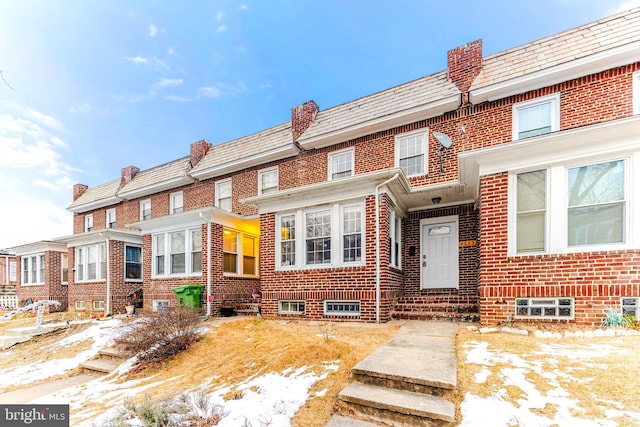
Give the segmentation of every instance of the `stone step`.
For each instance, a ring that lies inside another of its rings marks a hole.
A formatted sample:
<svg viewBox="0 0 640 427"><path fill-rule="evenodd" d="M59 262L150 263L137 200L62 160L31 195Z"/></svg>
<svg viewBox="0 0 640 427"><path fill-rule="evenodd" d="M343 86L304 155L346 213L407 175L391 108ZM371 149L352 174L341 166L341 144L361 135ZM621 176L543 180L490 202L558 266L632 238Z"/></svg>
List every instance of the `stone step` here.
<svg viewBox="0 0 640 427"><path fill-rule="evenodd" d="M357 412L377 420L391 422L393 426L399 423L418 426L443 426L454 421L455 413L455 404L441 397L371 385L356 383L349 384L338 396L340 400Z"/></svg>
<svg viewBox="0 0 640 427"><path fill-rule="evenodd" d="M119 349L111 347L108 348L104 348L99 350L98 354L104 359L110 360L114 360L114 359L119 361L128 357L119 350Z"/></svg>
<svg viewBox="0 0 640 427"><path fill-rule="evenodd" d="M20 337L4 335L0 337L0 348L3 350L7 349L11 347L16 344L27 341L32 337L30 336L22 336Z"/></svg>
<svg viewBox="0 0 640 427"><path fill-rule="evenodd" d="M352 368L352 376L358 381L365 384L439 396L448 396L456 389L457 375L456 356L453 352L455 347L452 337L438 337L426 336L421 339L422 343L404 343L402 336L395 336L387 345L380 347ZM428 340L428 348L424 347ZM404 360L406 363L397 363Z"/></svg>
<svg viewBox="0 0 640 427"><path fill-rule="evenodd" d="M117 367L120 364L115 361L104 359L93 359L80 364L80 367L84 369L89 371L93 371L105 373L110 373L114 371Z"/></svg>
<svg viewBox="0 0 640 427"><path fill-rule="evenodd" d="M480 322L480 317L478 313L441 312L425 311L398 311L394 310L390 312L391 318L399 320L433 320L440 321L463 322Z"/></svg>

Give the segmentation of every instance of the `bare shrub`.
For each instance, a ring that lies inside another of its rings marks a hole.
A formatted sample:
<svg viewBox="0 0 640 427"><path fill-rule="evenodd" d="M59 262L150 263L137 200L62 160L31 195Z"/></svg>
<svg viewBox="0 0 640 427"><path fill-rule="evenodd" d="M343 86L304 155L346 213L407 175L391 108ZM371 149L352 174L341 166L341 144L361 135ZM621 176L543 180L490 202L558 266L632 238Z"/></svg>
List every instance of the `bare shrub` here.
<svg viewBox="0 0 640 427"><path fill-rule="evenodd" d="M162 365L173 356L187 349L195 343L202 339L203 333L200 323L201 321L196 311L186 308L177 308L157 317L147 318L124 325L124 329L119 337L115 339L115 343L124 354L128 356L138 355L133 368L134 372L150 367L158 367Z"/></svg>

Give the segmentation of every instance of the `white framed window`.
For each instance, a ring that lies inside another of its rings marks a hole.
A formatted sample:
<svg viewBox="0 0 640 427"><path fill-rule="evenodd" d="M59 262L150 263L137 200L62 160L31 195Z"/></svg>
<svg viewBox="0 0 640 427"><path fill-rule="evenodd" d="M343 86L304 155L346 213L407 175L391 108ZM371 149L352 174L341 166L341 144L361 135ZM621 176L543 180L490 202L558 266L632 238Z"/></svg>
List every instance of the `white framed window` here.
<svg viewBox="0 0 640 427"><path fill-rule="evenodd" d="M11 261L10 264L10 279L8 280L15 282L17 279L17 262L13 261Z"/></svg>
<svg viewBox="0 0 640 427"><path fill-rule="evenodd" d="M279 314L304 314L305 310L305 301L299 300L280 300L279 303L278 310Z"/></svg>
<svg viewBox="0 0 640 427"><path fill-rule="evenodd" d="M518 298L516 301L516 318L535 318L574 319L574 298Z"/></svg>
<svg viewBox="0 0 640 427"><path fill-rule="evenodd" d="M633 108L633 114L640 114L640 71L633 72L632 88L633 92L632 96Z"/></svg>
<svg viewBox="0 0 640 427"><path fill-rule="evenodd" d="M634 184L630 172L631 158L611 158L598 162L594 161L551 166L544 170L510 173L509 184L509 255L526 255L532 253L559 253L625 249L629 247L634 239L630 225L632 208L629 195L637 193L640 188L631 188Z"/></svg>
<svg viewBox="0 0 640 427"><path fill-rule="evenodd" d="M86 306L86 302L84 301L75 301L75 309L78 311L84 311Z"/></svg>
<svg viewBox="0 0 640 427"><path fill-rule="evenodd" d="M142 248L138 246L125 245L125 280L142 280Z"/></svg>
<svg viewBox="0 0 640 427"><path fill-rule="evenodd" d="M68 265L69 265L68 254L66 253L62 253L61 256L61 281L64 285L68 283L69 270Z"/></svg>
<svg viewBox="0 0 640 427"><path fill-rule="evenodd" d="M635 316L636 318L640 319L640 297L622 297L621 300L622 315L626 314Z"/></svg>
<svg viewBox="0 0 640 427"><path fill-rule="evenodd" d="M516 250L518 253L545 252L547 189L546 176L548 172L545 169L517 174L516 181L516 210L517 232L517 245Z"/></svg>
<svg viewBox="0 0 640 427"><path fill-rule="evenodd" d="M148 199L140 201L139 205L140 209L140 220L146 220L151 219L151 199Z"/></svg>
<svg viewBox="0 0 640 427"><path fill-rule="evenodd" d="M93 302L93 310L96 311L104 311L104 301L100 301L96 300L94 301Z"/></svg>
<svg viewBox="0 0 640 427"><path fill-rule="evenodd" d="M152 310L153 312L157 312L158 311L160 307L169 307L169 300L153 300L152 303Z"/></svg>
<svg viewBox="0 0 640 427"><path fill-rule="evenodd" d="M104 243L100 243L101 244L88 245L75 248L75 281L78 282L104 280L106 277L106 248Z"/></svg>
<svg viewBox="0 0 640 427"><path fill-rule="evenodd" d="M46 279L45 276L45 258L44 254L36 254L38 255L24 256L22 258L22 285L27 285L44 284Z"/></svg>
<svg viewBox="0 0 640 427"><path fill-rule="evenodd" d="M428 166L427 137L428 129L421 129L421 130L395 136L395 167L401 167L407 177L427 174Z"/></svg>
<svg viewBox="0 0 640 427"><path fill-rule="evenodd" d="M215 206L223 210L228 211L232 211L232 182L230 178L225 180L216 182L215 185Z"/></svg>
<svg viewBox="0 0 640 427"><path fill-rule="evenodd" d="M365 237L364 206L362 202L350 202L339 204L327 205L278 214L275 219L278 226L276 237L276 251L277 269L303 268L316 268L355 265L363 265L365 258Z"/></svg>
<svg viewBox="0 0 640 427"><path fill-rule="evenodd" d="M560 127L560 111L559 107L560 97L558 93L553 95L542 97L527 101L514 104L512 111L512 136L513 140L518 140L557 131Z"/></svg>
<svg viewBox="0 0 640 427"><path fill-rule="evenodd" d="M265 169L258 171L258 194L266 194L278 191L278 182L279 178L277 165L276 167Z"/></svg>
<svg viewBox="0 0 640 427"><path fill-rule="evenodd" d="M116 210L115 208L111 208L106 211L106 228L108 229L112 229L116 228Z"/></svg>
<svg viewBox="0 0 640 427"><path fill-rule="evenodd" d="M354 174L354 151L352 147L351 149L338 151L339 152L329 153L328 166L329 164L328 179L333 180L353 176Z"/></svg>
<svg viewBox="0 0 640 427"><path fill-rule="evenodd" d="M84 216L84 230L85 232L89 232L93 230L93 214L89 214Z"/></svg>
<svg viewBox="0 0 640 427"><path fill-rule="evenodd" d="M181 191L170 194L170 214L174 214L183 212L183 192Z"/></svg>
<svg viewBox="0 0 640 427"><path fill-rule="evenodd" d="M152 237L152 253L153 263L152 274L154 277L163 276L174 276L197 275L201 274L202 270L202 232L201 228L192 228L194 229L178 230L155 234Z"/></svg>
<svg viewBox="0 0 640 427"><path fill-rule="evenodd" d="M360 316L361 312L361 305L360 301L332 300L326 300L324 303L324 315L339 316Z"/></svg>
<svg viewBox="0 0 640 427"><path fill-rule="evenodd" d="M401 268L401 237L401 219L395 211L391 210L390 216L389 229L390 240L389 255L389 262L392 267Z"/></svg>
<svg viewBox="0 0 640 427"><path fill-rule="evenodd" d="M223 251L224 265L223 270L225 275L241 275L254 277L258 275L258 238L254 236L238 231L225 228L223 230Z"/></svg>

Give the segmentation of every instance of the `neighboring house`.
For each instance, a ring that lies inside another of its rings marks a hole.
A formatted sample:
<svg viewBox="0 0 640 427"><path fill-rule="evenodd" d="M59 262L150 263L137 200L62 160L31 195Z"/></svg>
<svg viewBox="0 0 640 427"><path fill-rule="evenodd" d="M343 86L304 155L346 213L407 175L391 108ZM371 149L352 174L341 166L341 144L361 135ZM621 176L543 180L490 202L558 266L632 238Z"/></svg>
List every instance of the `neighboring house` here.
<svg viewBox="0 0 640 427"><path fill-rule="evenodd" d="M68 298L68 280L69 276L67 246L58 242L50 241L41 241L10 248L17 258L16 273L18 305L22 306L30 301L34 302L40 300L54 300L60 302L61 306L50 306L49 311L66 311Z"/></svg>
<svg viewBox="0 0 640 427"><path fill-rule="evenodd" d="M14 286L18 284L17 274L18 264L18 260L14 253L9 251L4 250L0 250L0 285L12 285Z"/></svg>
<svg viewBox="0 0 640 427"><path fill-rule="evenodd" d="M446 70L322 111L312 100L292 109L291 121L233 141L212 145L202 140L191 145L190 156L143 171L131 166L123 169L120 179L90 188L79 184L74 187L74 235L57 240L66 244L75 273L69 280L70 309L79 309L78 301L102 302L106 311L119 310L131 292L142 289L145 311L176 303L172 288L189 283L202 284L208 314L217 315L221 307L250 303L252 290L260 288L262 313L265 317L383 322L393 317L476 319L488 324L512 320L548 320L597 325L609 307L637 314L640 306L640 228L635 223L640 211L640 25L640 9L635 9L483 58L480 39L448 52Z"/></svg>

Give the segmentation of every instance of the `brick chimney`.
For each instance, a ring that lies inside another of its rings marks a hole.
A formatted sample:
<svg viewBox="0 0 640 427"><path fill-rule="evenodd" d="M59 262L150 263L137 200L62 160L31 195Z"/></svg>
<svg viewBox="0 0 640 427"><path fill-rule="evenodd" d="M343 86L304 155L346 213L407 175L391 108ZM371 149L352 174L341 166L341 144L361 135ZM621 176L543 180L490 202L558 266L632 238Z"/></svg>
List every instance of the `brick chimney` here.
<svg viewBox="0 0 640 427"><path fill-rule="evenodd" d="M292 108L292 132L295 141L309 128L319 110L319 106L312 100Z"/></svg>
<svg viewBox="0 0 640 427"><path fill-rule="evenodd" d="M122 168L121 171L121 181L120 188L122 188L130 182L140 170L140 169L134 166L127 166L129 167Z"/></svg>
<svg viewBox="0 0 640 427"><path fill-rule="evenodd" d="M205 140L201 140L191 144L190 149L190 159L191 167L195 167L198 162L204 157L210 148L210 144Z"/></svg>
<svg viewBox="0 0 640 427"><path fill-rule="evenodd" d="M73 189L73 201L77 200L88 188L88 186L83 184L74 184Z"/></svg>
<svg viewBox="0 0 640 427"><path fill-rule="evenodd" d="M482 69L482 40L480 39L448 51L447 58L447 63L449 76L449 80L458 87L463 94L463 103L468 103L468 92L469 88Z"/></svg>

